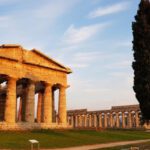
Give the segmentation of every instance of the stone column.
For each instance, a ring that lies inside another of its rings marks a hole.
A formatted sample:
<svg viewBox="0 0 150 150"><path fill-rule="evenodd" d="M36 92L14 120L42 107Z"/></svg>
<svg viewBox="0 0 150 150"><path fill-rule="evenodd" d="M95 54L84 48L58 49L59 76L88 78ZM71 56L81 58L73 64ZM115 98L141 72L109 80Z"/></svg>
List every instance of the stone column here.
<svg viewBox="0 0 150 150"><path fill-rule="evenodd" d="M89 115L89 127L93 126L92 125L92 117L90 113Z"/></svg>
<svg viewBox="0 0 150 150"><path fill-rule="evenodd" d="M104 117L104 127L107 128L107 114L105 112Z"/></svg>
<svg viewBox="0 0 150 150"><path fill-rule="evenodd" d="M95 113L94 116L94 127L97 127L97 117Z"/></svg>
<svg viewBox="0 0 150 150"><path fill-rule="evenodd" d="M99 126L101 129L102 125L102 116L103 115L99 114Z"/></svg>
<svg viewBox="0 0 150 150"><path fill-rule="evenodd" d="M0 121L4 121L4 117L5 109L6 95L4 94L5 95L0 95Z"/></svg>
<svg viewBox="0 0 150 150"><path fill-rule="evenodd" d="M113 125L112 114L112 113L110 113L110 126L112 129Z"/></svg>
<svg viewBox="0 0 150 150"><path fill-rule="evenodd" d="M26 101L25 116L25 121L30 123L34 123L34 113L35 109L34 111L35 101L35 83L33 81L29 81L27 89Z"/></svg>
<svg viewBox="0 0 150 150"><path fill-rule="evenodd" d="M71 116L71 125L73 128L74 124L74 116Z"/></svg>
<svg viewBox="0 0 150 150"><path fill-rule="evenodd" d="M20 121L22 121L22 98L20 96L20 100L19 107L17 120Z"/></svg>
<svg viewBox="0 0 150 150"><path fill-rule="evenodd" d="M66 110L66 87L64 86L60 86L59 95L59 104L58 108L59 122L60 123L66 124L66 119L67 115Z"/></svg>
<svg viewBox="0 0 150 150"><path fill-rule="evenodd" d="M87 114L85 114L85 126L83 127L87 127Z"/></svg>
<svg viewBox="0 0 150 150"><path fill-rule="evenodd" d="M54 89L52 89L52 122L56 122L55 109L55 98Z"/></svg>
<svg viewBox="0 0 150 150"><path fill-rule="evenodd" d="M7 89L6 100L5 111L4 120L9 123L15 123L16 121L16 83L17 79L10 77L8 79L7 85Z"/></svg>
<svg viewBox="0 0 150 150"><path fill-rule="evenodd" d="M39 124L42 120L42 114L43 108L42 110L43 106L42 103L43 105L43 93L39 92L38 95L38 99L37 112L37 121Z"/></svg>
<svg viewBox="0 0 150 150"><path fill-rule="evenodd" d="M24 90L23 89L22 94L20 98L22 101L22 106L21 117L21 121L25 121L25 116L26 112L25 114L26 109L26 105L27 99L26 101L27 97L27 93L25 92L28 90Z"/></svg>
<svg viewBox="0 0 150 150"><path fill-rule="evenodd" d="M125 124L125 115L123 111L122 114L122 126L124 129L126 125Z"/></svg>
<svg viewBox="0 0 150 150"><path fill-rule="evenodd" d="M119 114L117 112L116 114L116 127L119 128L120 126Z"/></svg>
<svg viewBox="0 0 150 150"><path fill-rule="evenodd" d="M45 83L45 87L43 101L43 122L46 123L52 123L52 85L48 83Z"/></svg>
<svg viewBox="0 0 150 150"><path fill-rule="evenodd" d="M78 127L78 117L79 116L75 115L75 127Z"/></svg>
<svg viewBox="0 0 150 150"><path fill-rule="evenodd" d="M137 112L135 112L136 125L136 128L140 127L139 126L139 113Z"/></svg>
<svg viewBox="0 0 150 150"><path fill-rule="evenodd" d="M132 115L130 111L128 114L128 127L131 128L132 128L132 120L131 115Z"/></svg>

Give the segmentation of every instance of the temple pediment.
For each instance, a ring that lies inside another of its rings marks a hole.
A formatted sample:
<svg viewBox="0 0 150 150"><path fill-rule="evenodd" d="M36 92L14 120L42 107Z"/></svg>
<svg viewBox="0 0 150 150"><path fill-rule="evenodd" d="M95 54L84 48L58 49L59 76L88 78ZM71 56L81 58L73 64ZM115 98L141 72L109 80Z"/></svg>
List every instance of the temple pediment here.
<svg viewBox="0 0 150 150"><path fill-rule="evenodd" d="M68 68L61 64L51 58L47 56L35 49L31 50L27 50L23 49L20 45L12 45L8 44L10 45L1 45L0 48L0 58L3 59L8 59L13 61L17 61L22 63L36 66L41 67L52 69L65 72L67 73L71 73L71 72L70 68Z"/></svg>

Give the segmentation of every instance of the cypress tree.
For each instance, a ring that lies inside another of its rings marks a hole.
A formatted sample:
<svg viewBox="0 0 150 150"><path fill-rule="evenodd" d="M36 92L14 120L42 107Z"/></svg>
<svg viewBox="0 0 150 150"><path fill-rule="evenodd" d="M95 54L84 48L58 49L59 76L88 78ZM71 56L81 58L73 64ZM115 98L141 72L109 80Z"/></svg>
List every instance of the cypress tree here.
<svg viewBox="0 0 150 150"><path fill-rule="evenodd" d="M135 92L136 97L139 102L141 111L142 112L142 116L145 121L148 120L150 120L150 0L141 0L140 5L139 3L139 8L135 17L135 21L132 23L133 37L133 42L134 60L133 64L134 76L134 84L133 88Z"/></svg>

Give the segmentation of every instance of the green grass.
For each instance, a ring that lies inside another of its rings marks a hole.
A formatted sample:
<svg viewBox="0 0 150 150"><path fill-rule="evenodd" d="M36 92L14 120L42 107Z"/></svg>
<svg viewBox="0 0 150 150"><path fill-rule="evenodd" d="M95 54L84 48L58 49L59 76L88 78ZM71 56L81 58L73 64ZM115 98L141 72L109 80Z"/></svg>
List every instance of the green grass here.
<svg viewBox="0 0 150 150"><path fill-rule="evenodd" d="M81 145L94 144L119 141L135 140L146 139L150 138L150 133L147 133L143 131L120 131L122 130L116 131L99 131L79 130L38 130L36 131L16 132L6 131L8 132L1 131L0 134L0 148L22 149L28 149L30 145L29 144L28 140L31 139L35 139L39 141L40 143L40 147L45 148L49 148L77 146Z"/></svg>

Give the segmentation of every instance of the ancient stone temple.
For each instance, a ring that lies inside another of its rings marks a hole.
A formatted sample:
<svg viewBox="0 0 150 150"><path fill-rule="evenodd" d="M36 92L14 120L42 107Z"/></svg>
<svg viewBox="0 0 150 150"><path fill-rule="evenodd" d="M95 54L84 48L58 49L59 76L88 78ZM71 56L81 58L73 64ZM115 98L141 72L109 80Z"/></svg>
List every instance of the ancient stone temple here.
<svg viewBox="0 0 150 150"><path fill-rule="evenodd" d="M70 69L66 67L52 59L46 56L37 50L35 49L29 51L23 48L19 45L1 45L0 48L0 130L15 129L19 129L50 128L67 128L66 99L66 88L68 87L67 80L67 74L71 73ZM59 90L58 114L56 115L56 109L54 105L55 95L54 90ZM37 101L34 99L38 99ZM35 107L37 104L37 108Z"/></svg>
<svg viewBox="0 0 150 150"><path fill-rule="evenodd" d="M72 127L77 128L140 128L142 127L140 123L141 117L141 112L139 106L140 105L127 105L125 106L112 106L112 108L108 110L86 111L88 110L86 109L72 110L68 110L67 114L68 122Z"/></svg>

